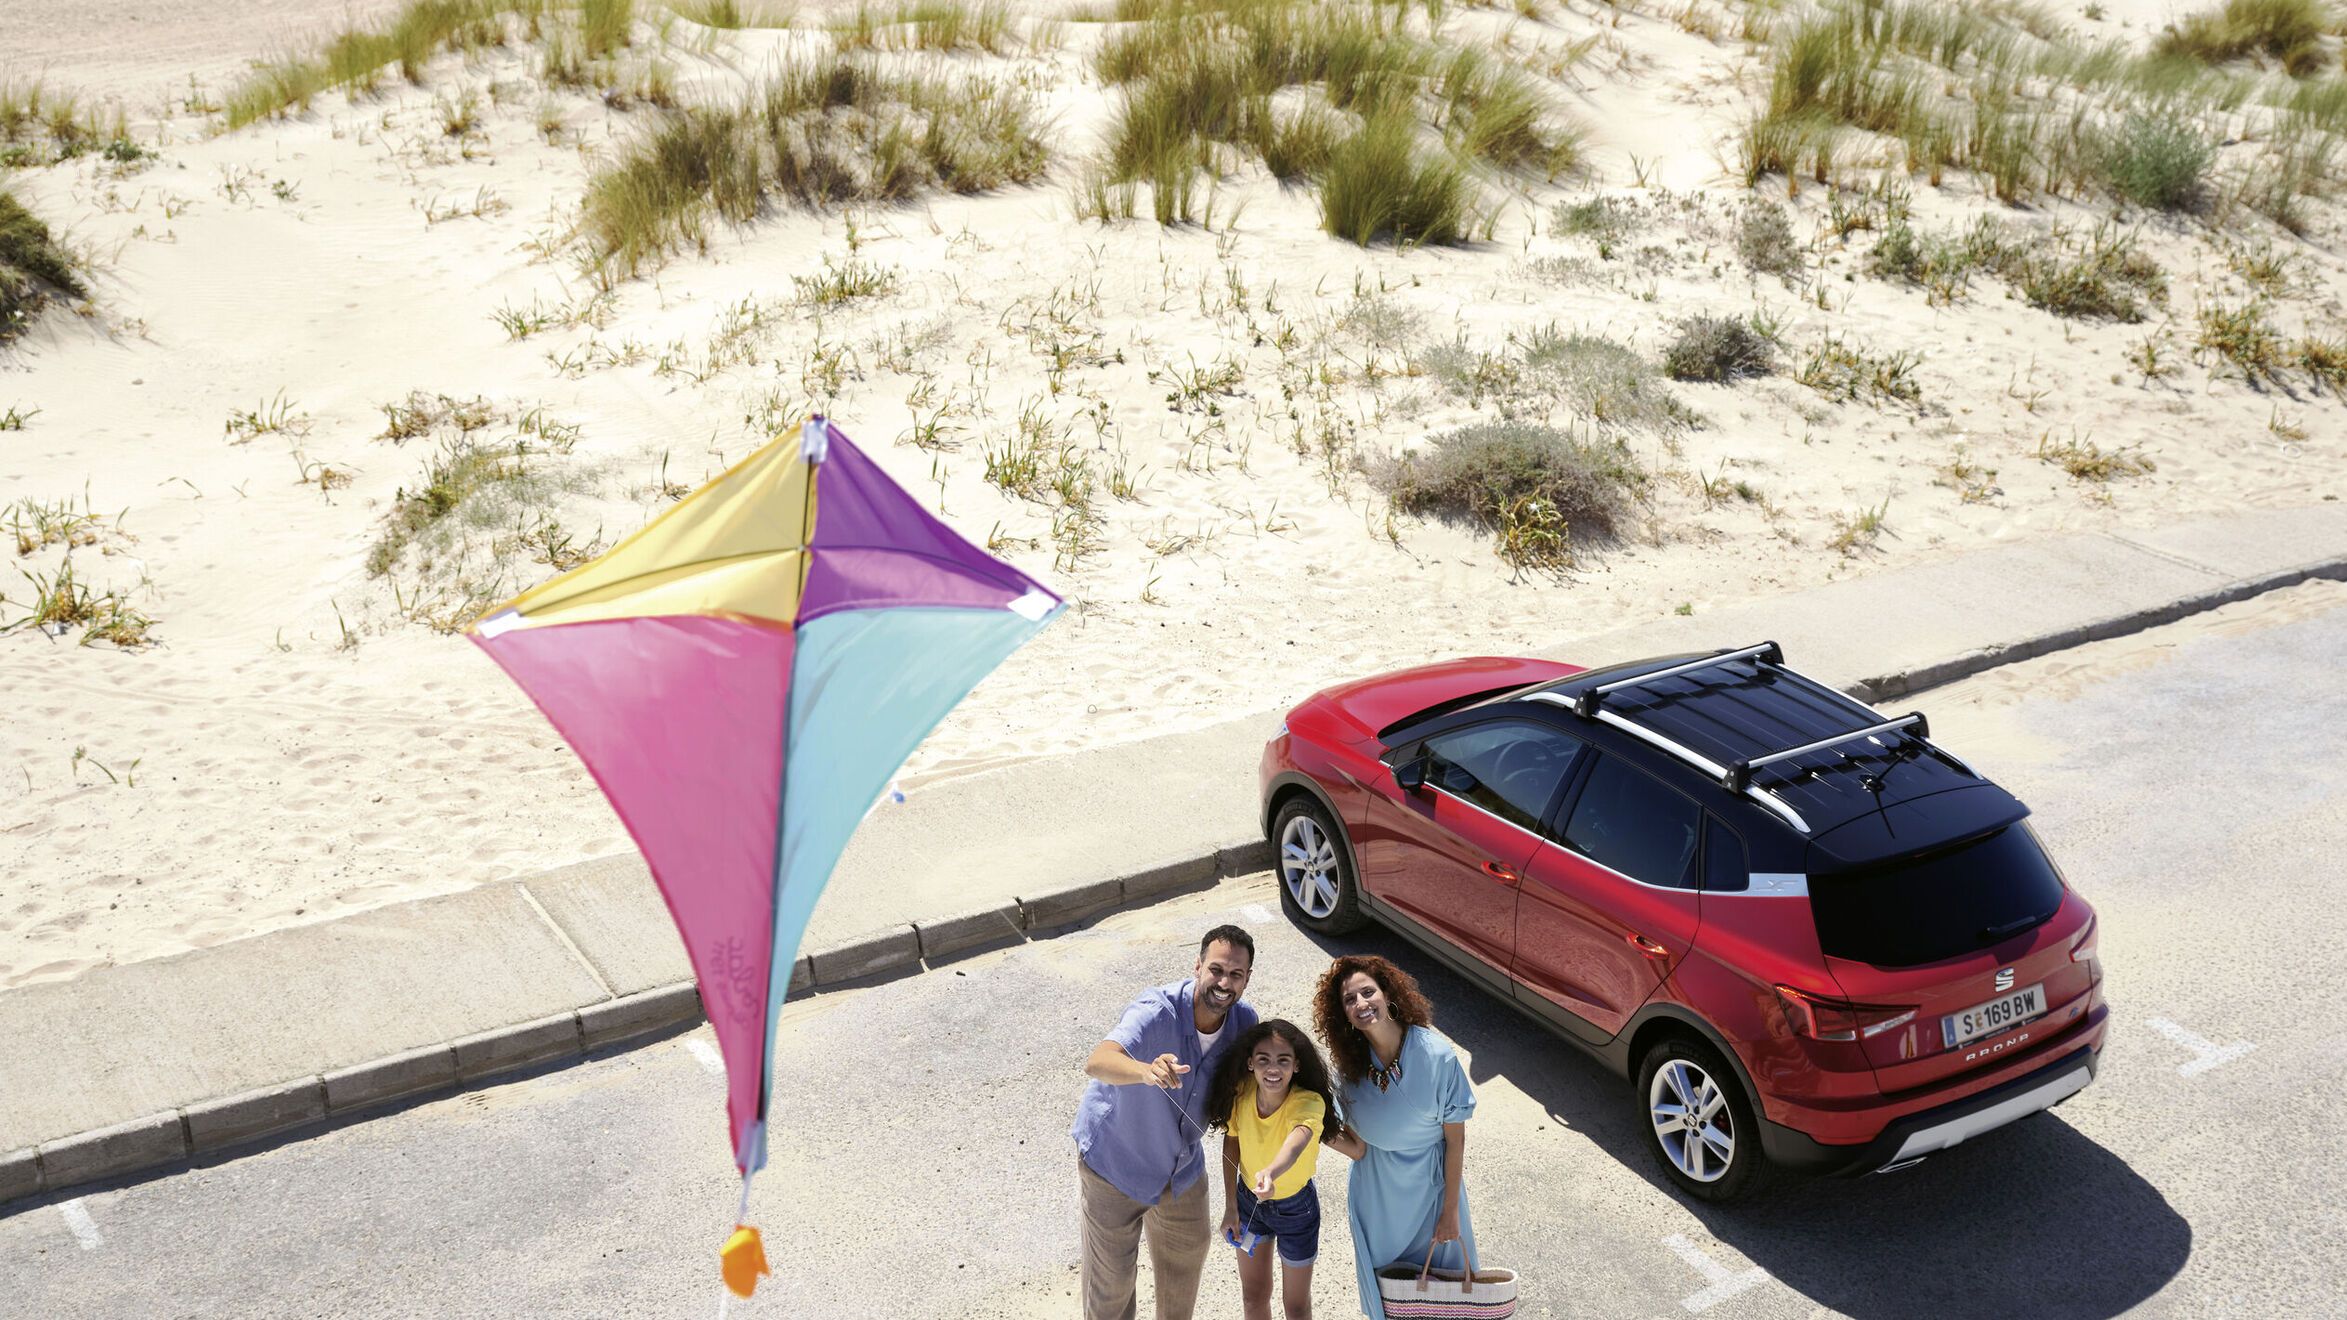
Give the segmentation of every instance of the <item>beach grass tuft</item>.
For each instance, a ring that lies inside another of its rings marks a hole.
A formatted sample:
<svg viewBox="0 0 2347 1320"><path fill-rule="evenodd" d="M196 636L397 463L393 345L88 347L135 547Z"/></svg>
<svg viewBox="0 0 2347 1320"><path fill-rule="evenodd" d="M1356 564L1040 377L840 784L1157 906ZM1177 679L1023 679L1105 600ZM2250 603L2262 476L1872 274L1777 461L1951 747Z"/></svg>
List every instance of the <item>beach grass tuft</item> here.
<svg viewBox="0 0 2347 1320"><path fill-rule="evenodd" d="M1384 237L1406 246L1458 243L1470 236L1485 217L1467 162L1447 150L1422 146L1416 122L1406 114L1390 112L1373 117L1332 152L1321 189L1323 227L1329 233L1362 246Z"/></svg>
<svg viewBox="0 0 2347 1320"><path fill-rule="evenodd" d="M853 202L901 202L931 191L976 193L1037 180L1047 163L1037 113L1028 94L984 77L894 70L865 57L832 53L789 63L750 98L728 105L690 107L659 122L591 176L578 226L591 268L603 279L625 278L683 244L707 245L710 220L747 225L769 205L785 203L820 209Z"/></svg>
<svg viewBox="0 0 2347 1320"><path fill-rule="evenodd" d="M62 247L51 229L4 188L0 188L0 344L18 336L52 295L86 298L89 292L75 259Z"/></svg>
<svg viewBox="0 0 2347 1320"><path fill-rule="evenodd" d="M549 81L584 84L580 50L590 62L629 44L634 15L633 0L559 0L560 8L576 10L575 30L556 31L549 22L558 0L411 0L379 26L349 26L308 51L290 52L260 63L221 97L225 128L233 130L262 119L307 109L316 97L336 90L353 99L376 92L391 70L410 83L422 83L428 62L448 50L476 51L506 44L517 35L548 44L545 68ZM577 76L569 81L556 76L565 69Z"/></svg>
<svg viewBox="0 0 2347 1320"><path fill-rule="evenodd" d="M1215 3L1140 0L1114 10L1126 26L1105 36L1092 65L1103 83L1122 90L1103 166L1081 177L1077 207L1089 215L1132 214L1143 186L1155 191L1160 222L1185 221L1197 208L1180 201L1209 192L1216 179L1251 158L1284 183L1319 185L1326 230L1362 244L1382 236L1404 243L1457 242L1474 235L1490 218L1475 177L1478 170L1556 178L1579 166L1581 133L1522 69L1479 48L1410 27L1407 10L1355 3L1306 4L1295 0L1219 0Z"/></svg>
<svg viewBox="0 0 2347 1320"><path fill-rule="evenodd" d="M150 158L154 154L131 138L125 115L119 107L87 102L75 94L50 88L43 81L0 80L0 169L39 167L90 154L100 154L127 165Z"/></svg>
<svg viewBox="0 0 2347 1320"><path fill-rule="evenodd" d="M2315 73L2325 63L2321 39L2336 21L2319 0L2228 0L2220 7L2201 11L2165 28L2153 47L2157 55L2186 58L2210 65L2256 56L2270 58L2295 78Z"/></svg>

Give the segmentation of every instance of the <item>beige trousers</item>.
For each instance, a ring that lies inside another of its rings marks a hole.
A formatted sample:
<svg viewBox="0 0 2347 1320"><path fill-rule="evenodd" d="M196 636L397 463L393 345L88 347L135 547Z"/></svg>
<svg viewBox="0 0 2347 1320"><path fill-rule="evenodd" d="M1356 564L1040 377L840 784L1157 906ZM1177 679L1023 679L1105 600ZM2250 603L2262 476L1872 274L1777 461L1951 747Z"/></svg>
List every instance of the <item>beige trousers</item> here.
<svg viewBox="0 0 2347 1320"><path fill-rule="evenodd" d="M1154 1275L1157 1320L1190 1320L1211 1239L1205 1176L1177 1196L1162 1197L1154 1207L1132 1200L1079 1161L1082 1207L1082 1287L1084 1320L1135 1320L1139 1241L1146 1229Z"/></svg>

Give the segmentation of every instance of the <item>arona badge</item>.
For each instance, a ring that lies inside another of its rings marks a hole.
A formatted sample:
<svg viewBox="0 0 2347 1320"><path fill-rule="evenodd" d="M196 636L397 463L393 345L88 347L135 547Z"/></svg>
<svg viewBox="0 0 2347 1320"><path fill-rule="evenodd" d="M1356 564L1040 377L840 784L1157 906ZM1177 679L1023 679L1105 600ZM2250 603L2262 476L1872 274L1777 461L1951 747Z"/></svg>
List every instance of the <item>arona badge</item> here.
<svg viewBox="0 0 2347 1320"><path fill-rule="evenodd" d="M2005 968L1999 970L1995 975L1993 988L1999 992L2011 990L2015 980L2015 972L2013 968Z"/></svg>

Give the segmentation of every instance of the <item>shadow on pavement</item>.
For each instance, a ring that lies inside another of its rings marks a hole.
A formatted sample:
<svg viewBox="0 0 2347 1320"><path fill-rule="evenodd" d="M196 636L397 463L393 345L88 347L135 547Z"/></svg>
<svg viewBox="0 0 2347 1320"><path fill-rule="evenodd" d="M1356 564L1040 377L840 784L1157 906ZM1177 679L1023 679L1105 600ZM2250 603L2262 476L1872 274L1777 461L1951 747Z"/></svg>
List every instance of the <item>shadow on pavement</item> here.
<svg viewBox="0 0 2347 1320"><path fill-rule="evenodd" d="M1856 1320L2059 1317L2094 1320L2119 1314L2153 1296L2181 1271L2192 1250L2193 1230L2157 1190L2119 1158L2051 1113L2032 1116L1894 1174L1840 1180L1778 1175L1747 1202L1718 1207L1683 1196L1661 1176L1646 1147L1630 1084L1499 1000L1381 929L1336 940L1313 938L1326 951L1380 953L1413 972L1437 1010L1437 1025L1471 1054L1471 1075L1480 1084L1500 1077L1542 1105L1558 1125L1577 1131L1700 1219L1706 1230L1805 1298Z"/></svg>

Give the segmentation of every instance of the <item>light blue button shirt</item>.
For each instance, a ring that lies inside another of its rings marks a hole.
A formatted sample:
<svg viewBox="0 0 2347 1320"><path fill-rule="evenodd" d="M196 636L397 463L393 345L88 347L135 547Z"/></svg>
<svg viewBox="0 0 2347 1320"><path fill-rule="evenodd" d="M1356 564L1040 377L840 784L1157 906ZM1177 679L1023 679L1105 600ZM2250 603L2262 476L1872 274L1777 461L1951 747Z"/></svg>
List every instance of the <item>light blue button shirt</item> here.
<svg viewBox="0 0 2347 1320"><path fill-rule="evenodd" d="M1214 1070L1235 1039L1257 1023L1256 1010L1242 1002L1233 1005L1210 1049L1200 1052L1193 1005L1194 979L1145 991L1128 1007L1118 1025L1105 1036L1143 1064L1169 1052L1190 1069L1177 1092L1166 1092L1151 1084L1112 1086L1097 1080L1088 1080L1071 1133L1084 1164L1134 1202L1149 1204L1183 1192L1201 1176L1204 1165L1201 1138Z"/></svg>

